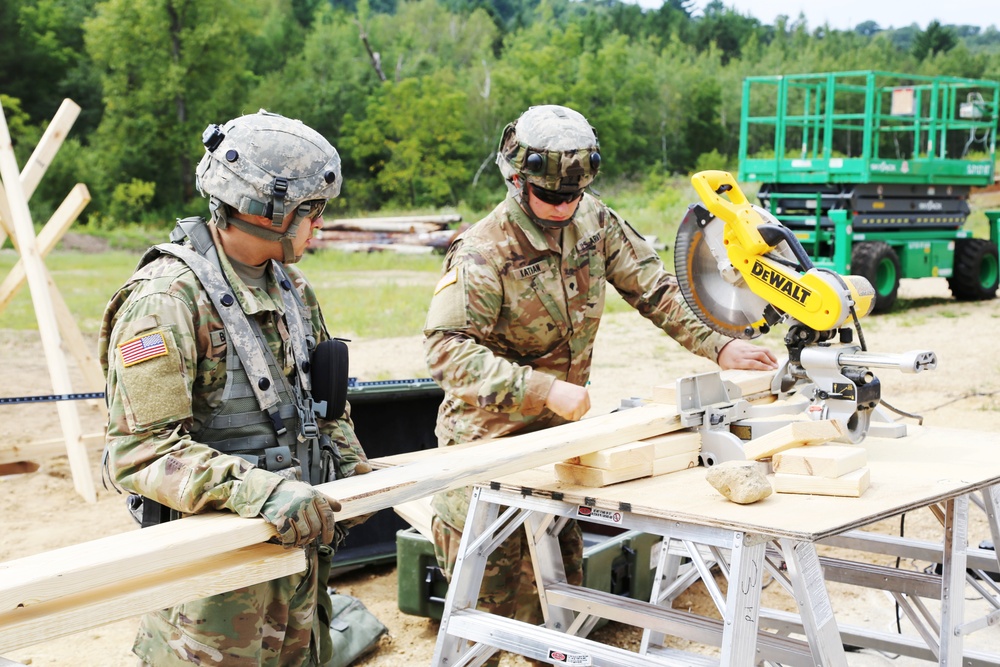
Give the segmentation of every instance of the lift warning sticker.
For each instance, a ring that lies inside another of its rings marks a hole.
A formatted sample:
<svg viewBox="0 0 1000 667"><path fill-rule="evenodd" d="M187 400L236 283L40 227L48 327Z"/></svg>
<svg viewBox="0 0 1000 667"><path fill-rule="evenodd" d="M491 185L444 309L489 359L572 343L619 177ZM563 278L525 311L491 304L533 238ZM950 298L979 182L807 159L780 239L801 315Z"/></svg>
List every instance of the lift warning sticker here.
<svg viewBox="0 0 1000 667"><path fill-rule="evenodd" d="M584 654L576 654L564 652L557 649L550 649L548 651L548 660L554 664L561 665L571 665L585 667L589 667L592 663L591 656Z"/></svg>
<svg viewBox="0 0 1000 667"><path fill-rule="evenodd" d="M623 513L619 511L615 511L599 509L587 506L578 506L577 512L577 516L583 519L590 520L594 520L608 522L615 524L621 524L623 517Z"/></svg>

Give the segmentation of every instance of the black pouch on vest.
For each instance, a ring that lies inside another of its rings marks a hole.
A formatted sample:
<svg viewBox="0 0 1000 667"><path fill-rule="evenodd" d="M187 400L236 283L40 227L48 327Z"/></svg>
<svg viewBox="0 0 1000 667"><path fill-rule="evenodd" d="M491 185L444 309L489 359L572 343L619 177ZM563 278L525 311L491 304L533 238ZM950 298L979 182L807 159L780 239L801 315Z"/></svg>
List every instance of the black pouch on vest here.
<svg viewBox="0 0 1000 667"><path fill-rule="evenodd" d="M311 362L312 395L315 413L320 417L328 419L337 419L343 415L346 407L348 385L349 363L348 349L346 343L338 339L330 339L320 343L312 353Z"/></svg>

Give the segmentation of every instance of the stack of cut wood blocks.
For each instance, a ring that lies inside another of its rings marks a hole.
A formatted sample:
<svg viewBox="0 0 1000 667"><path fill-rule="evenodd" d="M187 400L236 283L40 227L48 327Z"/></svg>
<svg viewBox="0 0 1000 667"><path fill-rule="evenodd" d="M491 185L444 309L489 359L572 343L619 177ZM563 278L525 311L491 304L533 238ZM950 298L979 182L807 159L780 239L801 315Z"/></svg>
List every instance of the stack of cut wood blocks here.
<svg viewBox="0 0 1000 667"><path fill-rule="evenodd" d="M866 450L859 445L832 445L828 443L844 434L839 422L831 420L796 421L746 443L744 449L748 460L761 460L770 458L773 471L772 483L776 492L786 493L860 497L869 486L870 478Z"/></svg>
<svg viewBox="0 0 1000 667"><path fill-rule="evenodd" d="M555 474L560 481L582 486L599 487L644 477L656 476L697 466L701 444L700 433L696 431L681 431L636 441L571 459L555 464Z"/></svg>

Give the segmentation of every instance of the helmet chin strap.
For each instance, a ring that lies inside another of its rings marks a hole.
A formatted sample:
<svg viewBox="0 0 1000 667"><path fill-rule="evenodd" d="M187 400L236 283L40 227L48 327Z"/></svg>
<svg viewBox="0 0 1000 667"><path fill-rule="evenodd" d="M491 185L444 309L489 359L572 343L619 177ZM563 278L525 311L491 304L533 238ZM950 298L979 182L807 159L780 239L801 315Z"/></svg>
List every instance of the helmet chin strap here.
<svg viewBox="0 0 1000 667"><path fill-rule="evenodd" d="M567 227L572 223L579 208L578 206L569 218L558 221L548 220L537 216L530 206L528 194L528 181L522 177L518 179L520 182L520 188L513 187L509 189L513 197L530 220L543 229L562 229Z"/></svg>
<svg viewBox="0 0 1000 667"><path fill-rule="evenodd" d="M292 240L296 235L299 227L305 217L296 213L288 228L284 233L261 227L240 219L228 216L226 212L226 205L212 196L210 204L212 218L218 228L224 230L230 225L248 234L269 242L279 242L282 248L283 257L282 262L286 264L298 262L302 257L302 255L295 256Z"/></svg>

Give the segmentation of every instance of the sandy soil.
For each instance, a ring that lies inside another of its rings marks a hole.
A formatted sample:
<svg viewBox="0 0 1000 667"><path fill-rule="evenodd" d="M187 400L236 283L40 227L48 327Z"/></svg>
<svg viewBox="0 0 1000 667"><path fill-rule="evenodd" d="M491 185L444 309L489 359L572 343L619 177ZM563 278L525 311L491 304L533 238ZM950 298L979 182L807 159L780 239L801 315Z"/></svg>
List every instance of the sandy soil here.
<svg viewBox="0 0 1000 667"><path fill-rule="evenodd" d="M924 416L924 424L994 431L1000 427L1000 362L993 352L991 333L1000 319L1000 302L960 304L950 300L945 280L904 281L900 294L911 306L904 311L863 321L869 350L884 352L931 349L939 355L939 368L933 373L915 376L880 370L884 398L895 407ZM85 504L75 492L65 457L44 458L37 472L0 477L0 562L135 528L118 493L101 487L98 456L91 459L98 492L97 504ZM592 383L593 415L612 411L623 398L649 396L654 385L672 381L676 376L712 370L713 364L689 354L633 313L607 316L598 339ZM438 623L398 612L394 567L371 567L345 575L332 582L340 591L360 597L391 630L376 652L359 664L383 666L429 664ZM115 667L136 664L129 651L137 620L131 619L7 653L4 657L24 664ZM384 340L358 340L352 343L352 375L367 378L426 376L419 337ZM38 335L0 330L0 357L4 361L5 395L46 394L51 389ZM0 447L60 436L55 408L52 403L0 408ZM830 586L837 618L887 631L896 628L892 603L882 593ZM637 646L638 631L611 623L594 635L598 640L623 646ZM927 664L865 652L848 654L851 666ZM907 536L935 536L938 529L932 517L914 513L905 520ZM86 434L103 428L101 406L83 402L77 405ZM971 636L967 644L1000 650L1000 631L993 627ZM706 611L712 603L701 589L691 589L677 604ZM972 516L973 543L988 535L981 518ZM778 595L775 584L764 591L767 605L788 606ZM899 566L921 571L928 563L904 562ZM763 342L780 353L781 343L776 336ZM894 533L900 529L896 519L879 528ZM522 665L526 662L508 655L505 665ZM686 647L684 640L675 639L673 646Z"/></svg>

